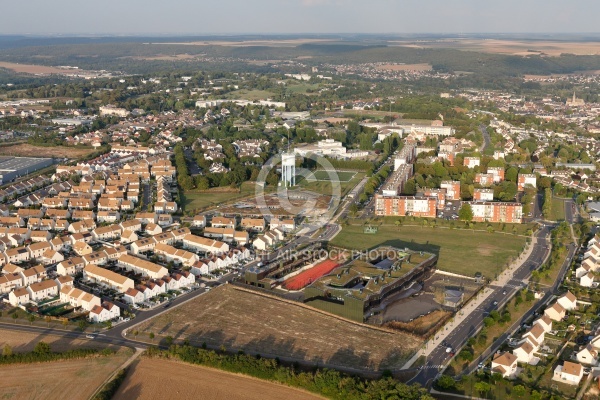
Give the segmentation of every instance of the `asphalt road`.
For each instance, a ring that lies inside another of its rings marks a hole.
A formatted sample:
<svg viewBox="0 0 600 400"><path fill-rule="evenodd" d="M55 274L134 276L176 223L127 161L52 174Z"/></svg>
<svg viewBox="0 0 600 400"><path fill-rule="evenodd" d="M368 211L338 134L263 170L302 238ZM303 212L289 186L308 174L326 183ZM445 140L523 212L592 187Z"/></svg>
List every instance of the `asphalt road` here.
<svg viewBox="0 0 600 400"><path fill-rule="evenodd" d="M576 207L575 203L573 199L566 199L564 203L565 205L565 217L566 221L570 224L577 222L577 214Z"/></svg>
<svg viewBox="0 0 600 400"><path fill-rule="evenodd" d="M538 241L527 260L515 271L511 279L507 285L503 287L495 286L489 286L493 291L483 303L478 307L470 311L468 315L459 326L453 329L446 339L446 346L439 345L429 356L426 363L416 376L409 383L419 383L424 386L430 384L449 359L449 355L446 351L447 346L452 347L455 352L463 346L469 338L475 334L483 323L483 319L492 311L500 307L515 294L517 290L521 289L525 280L530 276L531 272L539 267L543 262L546 256L550 250L544 240L538 240ZM538 239L549 238L551 226L545 226L536 233ZM506 290L506 294L502 293ZM497 301L497 305L493 304Z"/></svg>
<svg viewBox="0 0 600 400"><path fill-rule="evenodd" d="M491 139L488 132L487 131L487 127L483 124L479 126L479 128L483 136L484 142L480 148L480 152L483 152L487 147L488 149L491 145Z"/></svg>

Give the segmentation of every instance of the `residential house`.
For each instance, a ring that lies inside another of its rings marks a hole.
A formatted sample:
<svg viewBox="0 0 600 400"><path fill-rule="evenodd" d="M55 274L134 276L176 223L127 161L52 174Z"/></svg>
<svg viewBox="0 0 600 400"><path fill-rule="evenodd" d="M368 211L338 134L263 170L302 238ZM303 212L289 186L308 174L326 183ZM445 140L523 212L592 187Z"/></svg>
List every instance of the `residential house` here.
<svg viewBox="0 0 600 400"><path fill-rule="evenodd" d="M120 292L124 292L128 289L134 287L134 283L131 279L106 269L92 265L87 265L83 271L84 278L90 280L100 283L117 290Z"/></svg>
<svg viewBox="0 0 600 400"><path fill-rule="evenodd" d="M590 343L576 353L576 359L579 363L587 365L591 365L596 366L598 359L598 352L591 343Z"/></svg>
<svg viewBox="0 0 600 400"><path fill-rule="evenodd" d="M156 254L163 258L168 262L175 261L173 262L179 263L185 266L191 266L198 261L198 256L194 253L179 249L166 244L157 243L154 249L155 254Z"/></svg>
<svg viewBox="0 0 600 400"><path fill-rule="evenodd" d="M42 255L41 260L42 264L47 265L55 264L64 260L64 256L60 253L50 248L45 251Z"/></svg>
<svg viewBox="0 0 600 400"><path fill-rule="evenodd" d="M26 287L21 287L14 289L9 295L9 302L12 306L16 307L17 306L26 304L30 302L30 294Z"/></svg>
<svg viewBox="0 0 600 400"><path fill-rule="evenodd" d="M261 232L265 230L265 220L262 218L242 218L240 224L243 229L257 232Z"/></svg>
<svg viewBox="0 0 600 400"><path fill-rule="evenodd" d="M559 303L555 303L550 307L546 308L544 312L544 315L551 319L553 321L559 321L563 320L566 315L566 311Z"/></svg>
<svg viewBox="0 0 600 400"><path fill-rule="evenodd" d="M0 278L0 294L4 294L8 293L17 288L22 286L22 278L20 274L16 273L4 273Z"/></svg>
<svg viewBox="0 0 600 400"><path fill-rule="evenodd" d="M235 229L235 228L237 224L235 218L229 218L214 216L216 217L213 217L211 222L211 226L219 228L230 228Z"/></svg>
<svg viewBox="0 0 600 400"><path fill-rule="evenodd" d="M199 251L207 253L220 254L224 253L229 251L229 247L226 243L210 239L197 236L192 234L189 234L184 237L182 241L184 248L190 249L193 251Z"/></svg>
<svg viewBox="0 0 600 400"><path fill-rule="evenodd" d="M142 276L147 276L153 279L158 279L168 274L168 270L164 267L159 265L130 255L124 254L126 255L121 255L118 259L118 264L124 267L128 270L132 270L136 273L142 274Z"/></svg>
<svg viewBox="0 0 600 400"><path fill-rule="evenodd" d="M577 299L569 290L567 293L562 296L558 298L556 302L562 306L565 310L570 311L576 309L577 305Z"/></svg>
<svg viewBox="0 0 600 400"><path fill-rule="evenodd" d="M58 295L58 286L56 282L52 280L45 280L40 282L34 283L27 287L27 291L29 292L30 301L40 302L39 301L54 297Z"/></svg>
<svg viewBox="0 0 600 400"><path fill-rule="evenodd" d="M192 227L197 228L202 228L206 226L206 217L203 215L196 215L193 219L191 225Z"/></svg>
<svg viewBox="0 0 600 400"><path fill-rule="evenodd" d="M513 350L512 354L517 357L517 361L523 363L531 363L535 358L534 354L535 350L534 346L530 342L526 341L518 347Z"/></svg>
<svg viewBox="0 0 600 400"><path fill-rule="evenodd" d="M510 378L515 376L517 372L517 356L514 355L508 352L503 353L495 356L492 361L491 366L491 371L499 373L505 378Z"/></svg>
<svg viewBox="0 0 600 400"><path fill-rule="evenodd" d="M140 292L134 288L129 288L124 294L123 299L125 303L133 304L137 304L142 302L144 301L144 297L143 293Z"/></svg>
<svg viewBox="0 0 600 400"><path fill-rule="evenodd" d="M552 320L546 315L544 315L534 321L532 325L540 325L546 334L552 330Z"/></svg>
<svg viewBox="0 0 600 400"><path fill-rule="evenodd" d="M566 360L563 365L559 365L555 368L553 378L551 379L564 383L578 386L583 376L583 368L581 364L573 363Z"/></svg>
<svg viewBox="0 0 600 400"><path fill-rule="evenodd" d="M85 263L82 257L72 257L61 262L57 266L57 274L63 276L67 276L65 275L71 276L75 275L78 271L82 271L85 266Z"/></svg>

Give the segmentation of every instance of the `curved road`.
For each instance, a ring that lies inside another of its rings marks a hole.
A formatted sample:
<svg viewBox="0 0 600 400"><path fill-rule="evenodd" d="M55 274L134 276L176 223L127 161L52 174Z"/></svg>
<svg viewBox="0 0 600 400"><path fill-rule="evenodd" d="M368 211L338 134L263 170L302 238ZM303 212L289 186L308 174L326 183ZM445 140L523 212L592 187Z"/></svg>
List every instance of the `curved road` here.
<svg viewBox="0 0 600 400"><path fill-rule="evenodd" d="M480 148L480 152L483 153L485 149L490 147L491 145L491 139L488 132L487 131L487 127L483 124L479 126L480 131L482 134L484 141L484 142Z"/></svg>

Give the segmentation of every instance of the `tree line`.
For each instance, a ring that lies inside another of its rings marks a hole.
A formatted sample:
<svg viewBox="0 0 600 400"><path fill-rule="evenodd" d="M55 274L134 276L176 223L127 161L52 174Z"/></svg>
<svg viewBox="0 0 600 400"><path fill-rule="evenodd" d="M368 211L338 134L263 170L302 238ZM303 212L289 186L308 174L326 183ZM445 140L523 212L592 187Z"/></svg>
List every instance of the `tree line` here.
<svg viewBox="0 0 600 400"><path fill-rule="evenodd" d="M391 378L389 373L384 373L385 377L375 380L367 380L343 374L337 371L326 369L316 369L312 371L301 371L297 365L289 367L281 365L277 359L268 359L257 356L246 355L242 352L232 355L194 347L189 345L173 345L167 350L161 350L156 347L150 347L146 354L151 357L174 358L188 363L203 365L235 373L240 373L294 387L300 388L334 399L346 400L387 399L434 399L419 385L407 385Z"/></svg>

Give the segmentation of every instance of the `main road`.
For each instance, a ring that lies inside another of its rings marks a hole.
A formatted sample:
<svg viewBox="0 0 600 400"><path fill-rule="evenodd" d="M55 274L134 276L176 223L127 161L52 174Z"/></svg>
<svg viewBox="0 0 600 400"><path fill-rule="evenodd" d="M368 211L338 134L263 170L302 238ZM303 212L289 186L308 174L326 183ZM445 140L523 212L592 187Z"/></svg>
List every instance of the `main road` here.
<svg viewBox="0 0 600 400"><path fill-rule="evenodd" d="M409 383L417 382L424 386L428 385L444 367L449 358L446 347L451 347L455 350L461 348L469 338L474 336L482 325L485 317L492 311L496 309L513 296L517 290L522 289L526 281L533 271L537 269L544 261L550 250L546 241L550 236L551 226L544 226L536 233L537 241L530 255L514 273L511 278L505 286L489 286L492 292L485 301L476 308L468 311L464 307L460 312L468 313L462 323L453 329L445 340L445 345L439 345L428 357L426 363ZM575 251L571 248L570 256Z"/></svg>

